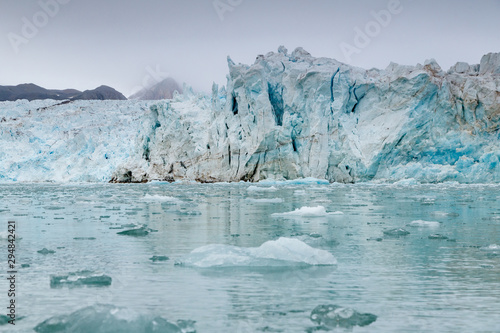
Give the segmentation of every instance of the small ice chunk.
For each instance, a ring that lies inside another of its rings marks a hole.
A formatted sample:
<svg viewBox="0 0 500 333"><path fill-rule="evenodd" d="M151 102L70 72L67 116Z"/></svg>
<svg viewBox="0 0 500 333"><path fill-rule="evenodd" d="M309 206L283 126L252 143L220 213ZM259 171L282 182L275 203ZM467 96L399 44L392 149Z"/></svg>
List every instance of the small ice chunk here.
<svg viewBox="0 0 500 333"><path fill-rule="evenodd" d="M339 327L344 328L351 328L355 326L366 326L376 321L377 316L369 313L360 313L351 308L347 308L336 305L319 305L311 312L310 319L323 329L330 329Z"/></svg>
<svg viewBox="0 0 500 333"><path fill-rule="evenodd" d="M277 191L277 188L273 186L267 187L257 186L251 185L253 186L249 186L247 189L248 192L273 192Z"/></svg>
<svg viewBox="0 0 500 333"><path fill-rule="evenodd" d="M271 198L265 199L267 198L259 199L249 198L248 200L249 202L258 203L283 203L283 199L279 198Z"/></svg>
<svg viewBox="0 0 500 333"><path fill-rule="evenodd" d="M39 253L45 255L49 254L53 254L56 252L53 250L49 250L46 248L41 249L43 250L36 251Z"/></svg>
<svg viewBox="0 0 500 333"><path fill-rule="evenodd" d="M343 215L343 212L338 211L334 212L327 212L324 206L309 207L305 206L304 207L298 208L293 211L289 212L281 213L275 213L271 215L274 217L323 217L329 215Z"/></svg>
<svg viewBox="0 0 500 333"><path fill-rule="evenodd" d="M169 202L174 204L181 203L183 201L175 197L170 196L154 195L146 194L143 199L145 201L150 201Z"/></svg>
<svg viewBox="0 0 500 333"><path fill-rule="evenodd" d="M334 256L327 251L313 248L300 240L296 239L282 237L277 240L265 242L259 247L251 248L239 247L220 244L215 244L203 246L192 251L185 259L180 262L182 265L207 268L210 267L254 267L277 266L312 265L335 265L337 262Z"/></svg>
<svg viewBox="0 0 500 333"><path fill-rule="evenodd" d="M307 192L304 190L295 190L294 192L294 196L300 196L307 195Z"/></svg>
<svg viewBox="0 0 500 333"><path fill-rule="evenodd" d="M450 212L435 211L431 213L431 214L435 216L441 216L454 217L458 217L459 215L458 213Z"/></svg>
<svg viewBox="0 0 500 333"><path fill-rule="evenodd" d="M118 235L122 235L138 237L147 236L149 233L148 229L143 227L141 228L139 228L122 231L117 233Z"/></svg>
<svg viewBox="0 0 500 333"><path fill-rule="evenodd" d="M52 275L50 279L50 284L51 288L59 288L65 286L71 287L82 286L96 286L98 287L111 285L112 279L108 276L104 274L94 272L85 270L86 271L81 271L69 273L65 275Z"/></svg>
<svg viewBox="0 0 500 333"><path fill-rule="evenodd" d="M429 221L419 220L415 220L408 224L408 226L413 227L428 227L432 228L439 227L441 223L436 221Z"/></svg>
<svg viewBox="0 0 500 333"><path fill-rule="evenodd" d="M165 256L157 256L155 255L148 259L154 262L161 261L165 261L169 260L169 257Z"/></svg>
<svg viewBox="0 0 500 333"><path fill-rule="evenodd" d="M494 244L492 244L486 247L482 247L481 250L486 251L500 251L500 245Z"/></svg>
<svg viewBox="0 0 500 333"><path fill-rule="evenodd" d="M428 236L428 239L441 240L447 240L448 238L448 237L441 234L433 234Z"/></svg>
<svg viewBox="0 0 500 333"><path fill-rule="evenodd" d="M395 229L384 230L383 233L385 236L392 237L400 237L409 235L411 233L406 230L402 228L393 228Z"/></svg>

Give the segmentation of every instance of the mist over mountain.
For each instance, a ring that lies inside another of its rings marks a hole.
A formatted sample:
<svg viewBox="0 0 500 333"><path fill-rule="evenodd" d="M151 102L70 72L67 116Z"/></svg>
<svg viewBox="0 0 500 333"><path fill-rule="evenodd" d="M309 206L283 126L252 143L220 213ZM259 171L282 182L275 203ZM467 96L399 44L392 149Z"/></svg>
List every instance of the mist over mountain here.
<svg viewBox="0 0 500 333"><path fill-rule="evenodd" d="M172 99L175 91L182 94L182 89L177 81L172 78L167 78L162 81L148 88L145 88L134 94L129 97L129 99L142 100L155 100Z"/></svg>

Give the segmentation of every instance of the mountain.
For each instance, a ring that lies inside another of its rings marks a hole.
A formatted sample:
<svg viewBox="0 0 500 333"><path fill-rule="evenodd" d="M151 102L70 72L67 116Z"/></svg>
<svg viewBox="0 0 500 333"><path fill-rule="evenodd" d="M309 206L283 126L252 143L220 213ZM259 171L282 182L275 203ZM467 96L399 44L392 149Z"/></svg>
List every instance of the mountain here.
<svg viewBox="0 0 500 333"><path fill-rule="evenodd" d="M99 87L94 90L90 90L83 92L74 89L58 90L49 90L31 83L29 84L22 84L15 86L0 86L0 101L13 101L25 99L30 101L35 100L42 100L46 99L59 100L77 100L86 99L84 100L95 99L99 100L108 99L118 99L122 100L126 99L123 95L112 88L104 86Z"/></svg>
<svg viewBox="0 0 500 333"><path fill-rule="evenodd" d="M328 58L315 58L300 47L290 53L282 46L278 51L259 56L253 65L236 64L228 57L229 74L227 86L220 89L214 85L211 95L197 94L190 89L168 101L76 101L64 104L51 101L24 101L0 103L0 181L103 181L130 182L189 179L204 182L276 179L283 180L311 177L342 183L367 182L437 183L451 181L463 183L500 183L500 52L484 55L479 64L458 63L445 72L433 59L414 66L404 66L391 63L385 70L357 68Z"/></svg>
<svg viewBox="0 0 500 333"><path fill-rule="evenodd" d="M31 83L29 84L21 84L17 86L0 86L0 101L14 101L20 99L34 100L39 99L49 99L60 100L69 99L76 95L80 93L78 90L71 89L63 90L49 90L36 85Z"/></svg>
<svg viewBox="0 0 500 333"><path fill-rule="evenodd" d="M162 81L148 88L143 89L129 97L129 99L142 100L155 100L172 99L175 91L182 94L182 89L176 81L172 78L167 78Z"/></svg>
<svg viewBox="0 0 500 333"><path fill-rule="evenodd" d="M114 89L108 86L103 85L93 90L87 90L80 94L72 98L71 100L128 100L125 96Z"/></svg>

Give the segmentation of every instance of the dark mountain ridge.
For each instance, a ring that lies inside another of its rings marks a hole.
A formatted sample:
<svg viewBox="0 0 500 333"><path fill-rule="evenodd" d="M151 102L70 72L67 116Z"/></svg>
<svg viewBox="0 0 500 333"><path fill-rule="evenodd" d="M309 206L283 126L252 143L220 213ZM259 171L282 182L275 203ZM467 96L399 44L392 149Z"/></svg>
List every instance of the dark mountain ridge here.
<svg viewBox="0 0 500 333"><path fill-rule="evenodd" d="M53 90L46 89L32 83L22 84L15 86L0 86L0 101L15 101L21 99L26 99L30 101L43 99L64 100L124 100L128 99L124 95L112 88L107 86L101 86L93 90L87 90L83 92L75 89Z"/></svg>

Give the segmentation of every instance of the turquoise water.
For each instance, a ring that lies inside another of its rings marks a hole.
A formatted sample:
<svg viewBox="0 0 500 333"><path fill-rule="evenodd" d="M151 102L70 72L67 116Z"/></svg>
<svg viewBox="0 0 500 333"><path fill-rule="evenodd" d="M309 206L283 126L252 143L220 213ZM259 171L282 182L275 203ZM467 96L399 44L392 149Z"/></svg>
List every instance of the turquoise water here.
<svg viewBox="0 0 500 333"><path fill-rule="evenodd" d="M15 326L3 325L0 330L7 332L33 332L34 327L50 317L71 313L88 306L108 304L127 309L135 315L162 316L170 321L193 320L197 332L303 332L316 327L309 317L313 309L319 305L333 304L376 315L378 319L368 326L346 329L355 332L500 332L500 250L491 245L500 244L500 186L432 185L404 186L376 185L310 185L276 184L270 190L248 189L250 184L171 184L153 183L124 185L0 185L0 215L6 232L8 219L16 221L17 243L17 315L23 317ZM196 248L214 243L253 248L280 237L297 238L315 248L326 250L336 257L338 264L333 266L310 266L195 268L175 264ZM82 270L104 273L113 279L110 286L85 286L50 288L51 275L62 275ZM324 206L327 212L342 211L343 215L279 217L271 214L291 211L305 206ZM127 224L145 224L154 231L143 237L121 236L117 232L131 229ZM3 309L7 306L6 258L2 264L0 290ZM384 235L384 230L403 227L411 234L398 238ZM439 222L438 226L413 227L406 225L416 220ZM7 242L4 238L0 242L2 257L7 258ZM170 260L152 262L149 257L168 256ZM44 255L36 252L44 248L56 252ZM448 239L429 239L434 234L444 235ZM253 186L269 188L270 184ZM31 265L21 269L20 264Z"/></svg>

